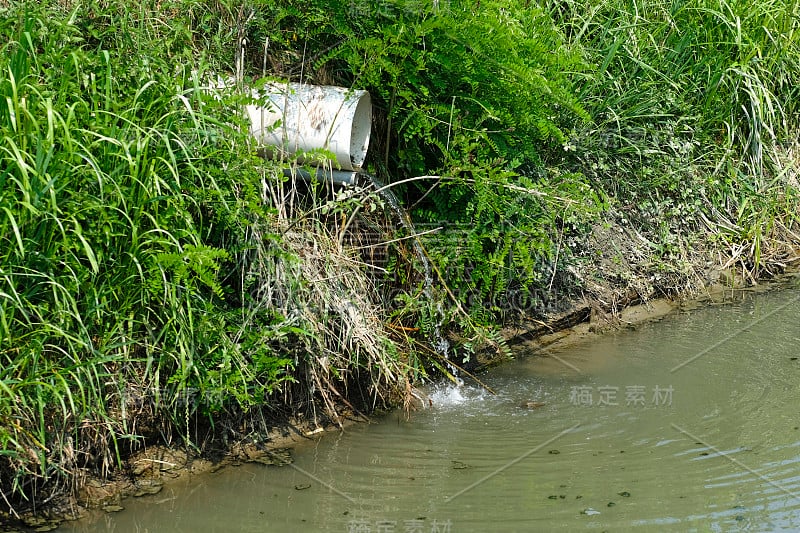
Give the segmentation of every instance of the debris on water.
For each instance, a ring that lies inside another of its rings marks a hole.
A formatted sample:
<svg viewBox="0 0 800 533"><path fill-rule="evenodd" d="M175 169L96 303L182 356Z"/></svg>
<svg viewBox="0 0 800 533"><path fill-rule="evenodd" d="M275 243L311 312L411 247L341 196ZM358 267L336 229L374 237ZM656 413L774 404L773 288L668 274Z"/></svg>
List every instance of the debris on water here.
<svg viewBox="0 0 800 533"><path fill-rule="evenodd" d="M587 508L583 510L582 510L580 514L581 514L590 516L602 514L600 512L592 508Z"/></svg>
<svg viewBox="0 0 800 533"><path fill-rule="evenodd" d="M533 409L537 409L548 405L544 402L530 401L526 401L520 405L521 408L525 408L533 410Z"/></svg>
<svg viewBox="0 0 800 533"><path fill-rule="evenodd" d="M630 492L626 491L624 491L618 493L619 496L627 498L631 496Z"/></svg>
<svg viewBox="0 0 800 533"><path fill-rule="evenodd" d="M451 460L452 465L452 469L467 469L471 466L463 462L455 460Z"/></svg>
<svg viewBox="0 0 800 533"><path fill-rule="evenodd" d="M295 490L301 491L299 490L305 490L311 487L311 484L299 484L294 486Z"/></svg>
<svg viewBox="0 0 800 533"><path fill-rule="evenodd" d="M549 450L548 453L552 455L556 455L560 454L560 451L556 449L552 449L554 450Z"/></svg>
<svg viewBox="0 0 800 533"><path fill-rule="evenodd" d="M124 508L123 506L114 504L110 504L103 507L102 510L109 513L122 511Z"/></svg>
<svg viewBox="0 0 800 533"><path fill-rule="evenodd" d="M608 502L607 507L613 507L617 504L616 503L612 501L613 502Z"/></svg>
<svg viewBox="0 0 800 533"><path fill-rule="evenodd" d="M558 495L552 495L548 496L548 499L554 500L558 499Z"/></svg>

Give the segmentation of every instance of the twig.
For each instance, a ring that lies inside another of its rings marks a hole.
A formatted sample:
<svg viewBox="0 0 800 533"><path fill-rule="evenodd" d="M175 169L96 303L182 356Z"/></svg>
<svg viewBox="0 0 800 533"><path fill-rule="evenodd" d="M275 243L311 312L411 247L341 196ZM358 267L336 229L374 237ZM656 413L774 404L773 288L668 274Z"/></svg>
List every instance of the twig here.
<svg viewBox="0 0 800 533"><path fill-rule="evenodd" d="M390 322L387 322L385 325L391 329L398 331L409 332L418 332L420 328L416 327L408 327L400 325L397 325Z"/></svg>

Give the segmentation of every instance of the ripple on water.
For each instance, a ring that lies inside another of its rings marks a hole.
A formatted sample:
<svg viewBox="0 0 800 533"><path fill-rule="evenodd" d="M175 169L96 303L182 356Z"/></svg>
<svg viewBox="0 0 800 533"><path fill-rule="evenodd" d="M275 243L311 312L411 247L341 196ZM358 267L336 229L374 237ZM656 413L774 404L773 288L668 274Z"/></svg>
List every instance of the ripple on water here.
<svg viewBox="0 0 800 533"><path fill-rule="evenodd" d="M295 449L293 466L231 469L177 494L163 510L133 502L92 530L132 530L209 531L235 523L239 531L290 530L346 532L359 523L376 532L384 522L403 532L414 519L430 532L435 520L453 522L450 531L614 530L665 531L800 531L800 427L796 406L800 404L800 362L793 361L800 330L798 302L770 315L798 292L745 298L741 303L674 315L659 322L555 354L572 367L556 359L524 358L480 376L497 394L472 385L441 384L423 389L432 405L408 415L396 412L367 425L355 426ZM626 403L628 387L642 387L647 393L644 403ZM593 393L594 403L581 404L572 400L577 386ZM672 388L670 403L653 401L654 388ZM599 390L617 390L616 402L597 403ZM529 402L543 405L534 409L523 408Z"/></svg>

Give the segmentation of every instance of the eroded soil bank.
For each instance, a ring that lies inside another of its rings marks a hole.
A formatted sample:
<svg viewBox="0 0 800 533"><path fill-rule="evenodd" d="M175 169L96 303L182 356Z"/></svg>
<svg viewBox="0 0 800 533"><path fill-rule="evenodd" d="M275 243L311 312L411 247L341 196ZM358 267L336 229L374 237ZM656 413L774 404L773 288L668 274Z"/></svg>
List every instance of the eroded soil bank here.
<svg viewBox="0 0 800 533"><path fill-rule="evenodd" d="M125 460L122 468L107 479L101 479L86 472L78 479L74 498L45 502L38 509L19 516L2 515L3 531L49 531L57 528L62 521L79 519L90 513L115 512L124 510L126 499L155 494L171 483L246 463L281 465L292 461L290 450L293 446L317 438L325 432L340 431L353 424L370 422L367 416L342 409L341 425L297 418L277 418L269 422L270 431L262 433L254 432L247 437L225 446L219 443L201 454L196 451L159 445L148 447ZM547 357L551 350L595 341L608 332L624 328L636 328L639 324L658 320L679 309L688 310L707 305L718 305L733 301L743 292L779 290L797 279L798 268L785 267L783 274L747 287L734 271L720 271L700 289L671 298L623 298L618 296L614 307L598 297L588 297L574 302L569 310L551 315L546 321L537 320L508 326L502 330L504 337L515 353L521 356ZM493 357L479 358L479 370L503 362ZM412 409L422 408L419 403L432 401L420 395L415 395L412 403L404 407Z"/></svg>
<svg viewBox="0 0 800 533"><path fill-rule="evenodd" d="M61 522L77 520L92 512L116 512L124 510L126 499L157 494L168 484L215 472L223 468L234 467L244 463L255 463L267 465L283 465L292 462L290 449L299 443L313 439L328 431L340 431L353 424L369 422L367 417L342 411L341 425L331 424L318 424L302 419L275 419L270 431L264 434L254 434L225 448L220 447L202 454L185 448L172 448L162 445L150 446L126 459L121 469L110 477L103 479L85 472L79 479L74 497L51 502L44 502L39 510L26 512L18 517L0 513L0 522L3 532L30 531L44 532L56 529Z"/></svg>

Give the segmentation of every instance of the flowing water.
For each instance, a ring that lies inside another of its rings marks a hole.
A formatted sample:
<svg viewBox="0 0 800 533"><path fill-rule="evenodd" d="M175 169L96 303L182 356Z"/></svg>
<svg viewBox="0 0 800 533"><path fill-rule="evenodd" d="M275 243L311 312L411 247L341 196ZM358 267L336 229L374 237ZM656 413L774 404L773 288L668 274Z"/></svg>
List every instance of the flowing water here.
<svg viewBox="0 0 800 533"><path fill-rule="evenodd" d="M434 347L444 360L448 362L450 345L441 332L444 315L441 302L434 297L434 285L433 270L426 253L419 239L413 223L407 211L401 207L399 200L392 190L381 182L377 177L366 174L376 191L387 203L396 217L398 223L411 235L413 247L424 273L424 294L429 302L435 302L438 317L433 332ZM453 375L457 375L456 368L448 363L449 370Z"/></svg>
<svg viewBox="0 0 800 533"><path fill-rule="evenodd" d="M68 525L74 531L130 531L209 532L238 531L417 532L605 530L609 531L800 531L800 353L800 290L746 296L734 304L676 313L661 321L604 337L593 343L552 352L550 357L524 357L481 376L497 395L469 386L431 388L432 407L405 416L399 412L296 447L292 466L243 465L200 476L150 497L124 501L125 511Z"/></svg>

